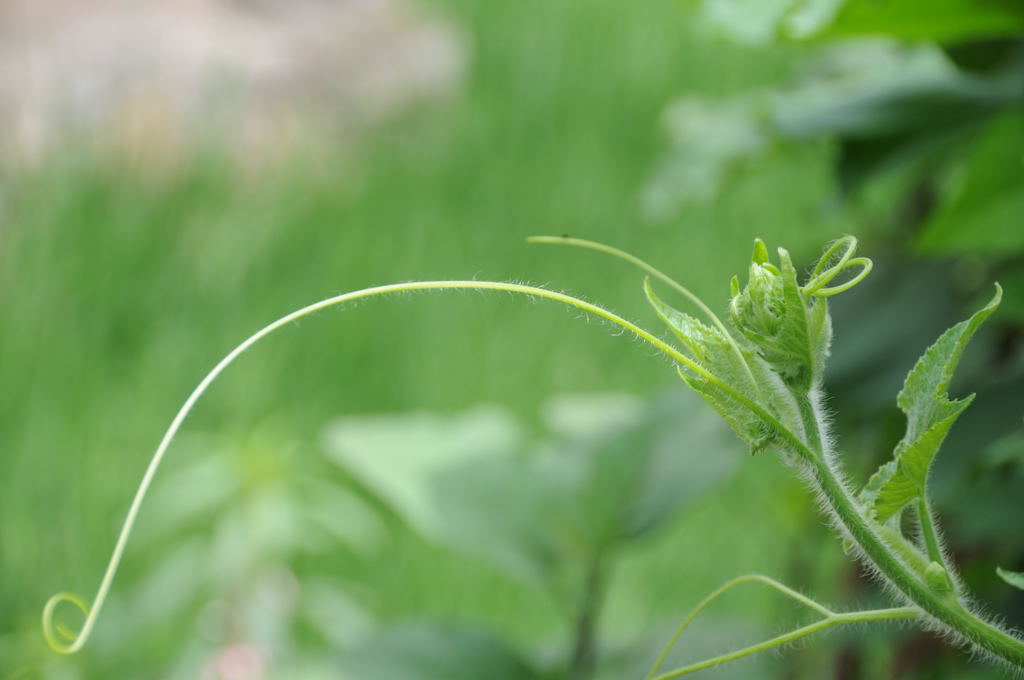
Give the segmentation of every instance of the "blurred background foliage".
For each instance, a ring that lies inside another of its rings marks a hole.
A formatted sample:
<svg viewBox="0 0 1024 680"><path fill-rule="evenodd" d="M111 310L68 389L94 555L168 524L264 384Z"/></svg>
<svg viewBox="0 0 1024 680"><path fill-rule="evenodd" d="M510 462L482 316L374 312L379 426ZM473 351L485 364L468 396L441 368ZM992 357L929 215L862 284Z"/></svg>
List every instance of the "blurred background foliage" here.
<svg viewBox="0 0 1024 680"><path fill-rule="evenodd" d="M643 347L563 310L493 293L394 298L322 314L265 342L230 370L201 403L158 477L93 642L75 658L48 652L38 629L41 604L58 589L93 594L132 494L161 431L198 378L243 337L276 316L331 293L398 280L471 277L536 281L583 294L653 328L635 272L591 254L524 245L530 233L565 233L603 240L645 256L721 308L731 274L743 272L754 236L789 248L806 265L834 235L853 232L877 265L868 283L837 299L829 391L844 459L858 480L887 458L903 427L894 394L920 351L1002 281L1005 305L969 352L954 390L979 393L938 459L934 488L951 550L982 605L1024 627L1024 599L995 578L993 567L1024 568L1024 423L1024 12L1018 2L807 0L614 3L604 0L499 3L437 0L400 10L440 27L441 61L442 84L395 107L359 107L367 92L323 103L334 73L401 72L396 49L342 63L315 56L326 74L297 95L317 116L271 119L256 146L234 147L230 122L187 142L157 126L128 144L63 117L48 147L25 154L7 126L0 193L0 678L640 678L677 622L705 594L730 577L755 570L781 579L837 607L880 604L885 598L844 555L803 488L771 454L750 457ZM740 662L712 673L723 678L989 678L997 671L919 630L862 629L832 633L793 652ZM725 597L687 635L675 660L695 660L790 628L803 614L756 588ZM288 3L239 4L259 17ZM411 20L394 21L395 45ZM415 76L398 89L423 90ZM271 107L254 101L245 116Z"/></svg>

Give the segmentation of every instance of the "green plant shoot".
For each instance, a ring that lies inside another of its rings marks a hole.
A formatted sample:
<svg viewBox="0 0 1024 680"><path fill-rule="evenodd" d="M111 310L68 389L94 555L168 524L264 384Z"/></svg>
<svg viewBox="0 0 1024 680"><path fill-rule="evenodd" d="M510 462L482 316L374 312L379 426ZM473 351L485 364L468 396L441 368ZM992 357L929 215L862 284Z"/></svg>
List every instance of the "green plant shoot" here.
<svg viewBox="0 0 1024 680"><path fill-rule="evenodd" d="M829 434L829 420L822 407L824 370L833 334L827 298L852 289L871 272L871 260L856 256L857 239L846 235L828 246L807 277L801 278L787 250L780 248L774 262L764 242L756 239L745 286L733 276L727 324L686 288L646 262L610 246L568 237L533 237L531 242L563 244L595 250L623 259L648 273L642 289L655 313L674 335L679 347L600 306L560 292L521 284L480 281L434 281L394 284L355 291L316 302L271 323L242 342L205 376L186 400L159 443L131 505L101 583L91 603L72 593L55 594L43 607L43 632L50 646L59 653L77 653L88 640L111 587L139 510L159 465L184 420L202 394L232 362L264 336L314 312L364 298L409 291L458 290L504 291L553 301L584 311L627 331L671 360L683 381L715 409L753 453L775 450L806 479L841 536L887 587L897 602L889 609L837 612L764 575L749 575L732 580L708 596L686 618L648 674L648 680L669 680L782 645L822 630L847 623L908 620L949 633L949 637L1013 669L1024 672L1024 641L974 611L942 546L940 529L928 501L928 471L949 429L974 398L951 399L946 392L967 342L998 306L1002 292L997 284L992 300L971 317L946 331L925 353L910 372L896 401L907 418L907 432L895 449L892 460L881 467L859 493L851 486ZM668 654L695 617L722 594L745 582L766 585L820 615L819 621L763 642L670 671L661 671ZM651 278L669 286L696 308L704 320L668 305L654 290ZM77 631L56 622L56 608L67 601L85 615ZM914 512L921 528L920 541L903 536L899 519L906 511ZM1024 589L1024 574L998 569L999 576L1011 586Z"/></svg>

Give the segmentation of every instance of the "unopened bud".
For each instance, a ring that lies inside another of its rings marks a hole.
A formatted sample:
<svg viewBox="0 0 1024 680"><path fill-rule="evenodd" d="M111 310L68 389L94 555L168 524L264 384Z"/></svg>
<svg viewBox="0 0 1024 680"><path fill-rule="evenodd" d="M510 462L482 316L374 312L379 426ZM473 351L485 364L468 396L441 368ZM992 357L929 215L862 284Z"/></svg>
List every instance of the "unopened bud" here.
<svg viewBox="0 0 1024 680"><path fill-rule="evenodd" d="M932 561L926 568L924 576L925 581L929 588L940 593L947 593L953 590L952 583L947 572L939 563Z"/></svg>

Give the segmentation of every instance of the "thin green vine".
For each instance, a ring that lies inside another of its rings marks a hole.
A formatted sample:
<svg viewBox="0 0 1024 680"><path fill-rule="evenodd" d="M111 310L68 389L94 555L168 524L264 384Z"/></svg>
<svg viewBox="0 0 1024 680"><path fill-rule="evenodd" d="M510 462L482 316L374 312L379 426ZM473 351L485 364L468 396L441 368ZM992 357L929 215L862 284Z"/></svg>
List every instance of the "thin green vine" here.
<svg viewBox="0 0 1024 680"><path fill-rule="evenodd" d="M481 290L502 291L546 299L565 304L602 318L628 331L672 359L711 380L716 379L690 359L651 333L604 308L566 294L538 287L512 283L464 280L402 283L373 287L331 297L306 306L280 318L251 335L216 364L194 389L180 408L161 440L148 465L125 518L110 559L91 605L75 593L61 592L51 597L44 606L42 617L43 633L50 647L61 654L72 654L80 650L89 639L110 590L141 507L161 461L184 421L198 400L225 369L249 348L278 329L321 310L365 298L396 293L433 290ZM85 615L81 628L76 632L55 621L56 609L65 602L74 606Z"/></svg>
<svg viewBox="0 0 1024 680"><path fill-rule="evenodd" d="M700 298L674 279L645 261L623 250L598 242L566 236L533 236L526 239L528 243L572 246L604 253L627 262L637 267L665 283L682 295L702 312L719 330L725 337L733 353L743 365L752 383L757 386L747 361L737 343L720 318Z"/></svg>
<svg viewBox="0 0 1024 680"><path fill-rule="evenodd" d="M689 290L643 260L608 245L566 237L533 237L530 242L569 245L600 251L630 262L683 295L713 323L710 327L660 302L645 280L645 293L661 319L681 338L690 356L646 330L604 308L569 295L530 285L484 281L427 281L376 286L328 298L288 314L257 331L216 364L186 399L159 443L135 495L92 604L69 592L57 593L44 605L43 632L52 649L67 654L79 651L89 639L111 587L138 513L160 463L191 408L230 363L268 334L314 312L364 298L402 292L461 289L502 291L555 301L595 315L627 331L676 362L681 378L716 408L754 452L773 447L802 469L838 528L883 580L905 599L905 606L840 614L765 576L753 575L732 580L703 600L680 626L648 675L648 680L668 680L791 642L814 633L845 623L918 619L935 624L1018 670L1024 670L1024 642L973 613L957 589L954 569L941 549L938 528L927 501L926 470L952 422L971 400L950 401L944 392L965 343L998 303L1000 290L989 305L942 336L910 374L898 401L908 417L908 434L896 449L894 461L879 470L858 497L829 447L828 421L820 406L823 369L831 337L826 298L852 289L871 272L871 260L855 256L857 239L846 236L829 245L802 286L787 252L779 248L779 265L771 262L765 243L756 240L747 288L732 279L731 329ZM822 615L821 620L775 638L658 675L667 655L696 616L723 593L747 581L765 584ZM916 509L926 556L889 521L907 506ZM86 616L78 632L55 622L56 609L67 601ZM859 270L843 283L832 283L851 268Z"/></svg>

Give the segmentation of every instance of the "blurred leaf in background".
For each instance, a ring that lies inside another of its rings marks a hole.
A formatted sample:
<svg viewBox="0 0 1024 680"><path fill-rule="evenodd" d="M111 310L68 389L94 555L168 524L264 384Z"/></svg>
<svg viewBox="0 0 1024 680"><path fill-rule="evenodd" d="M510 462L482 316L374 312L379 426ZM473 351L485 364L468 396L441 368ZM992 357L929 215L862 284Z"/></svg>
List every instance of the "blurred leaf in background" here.
<svg viewBox="0 0 1024 680"><path fill-rule="evenodd" d="M325 438L333 459L426 539L486 560L544 592L556 593L560 607L573 614L577 625L572 650L566 655L569 677L586 677L602 657L596 634L607 579L621 550L664 523L682 508L719 487L738 462L740 448L717 416L692 394L679 390L651 404L623 395L563 396L543 406L545 433L538 439L525 436L526 427L501 407L480 407L455 415L414 413L391 416L347 417L332 424Z"/></svg>
<svg viewBox="0 0 1024 680"><path fill-rule="evenodd" d="M1000 67L995 73L979 74L962 71L940 48L926 43L908 46L876 38L822 45L801 76L786 87L771 91L756 91L724 100L690 96L679 100L667 109L663 120L673 150L653 177L650 190L666 201L671 194L679 205L716 197L737 164L769 149L771 143L790 143L824 139L838 142L838 185L845 193L860 189L883 172L909 169L917 173L933 171L936 163L953 164L964 147L978 146L972 167L976 174L979 164L1002 163L995 186L986 185L987 176L975 180L991 193L1008 184L1018 189L1023 181L1020 163L984 156L985 136L1020 136L1019 118L1011 113L1010 122L1001 122L1000 113L1019 111L1024 104L1020 75L1024 66L1024 55ZM992 219L1017 216L1012 204ZM986 203L975 186L972 199ZM998 233L1012 228L1000 219ZM960 226L972 232L983 224ZM1005 156L1012 154L1010 145L1003 146Z"/></svg>
<svg viewBox="0 0 1024 680"><path fill-rule="evenodd" d="M930 254L968 254L1000 258L1024 255L1024 140L1024 112L1007 112L995 120L980 135L974 147L950 173L943 191L947 198L924 227L917 239L918 246ZM1023 298L1019 281L1013 280L1011 285L1019 298Z"/></svg>
<svg viewBox="0 0 1024 680"><path fill-rule="evenodd" d="M348 418L333 425L326 436L331 456L368 489L373 491L402 519L429 540L484 558L497 567L529 581L543 581L555 564L554 548L546 531L545 488L549 481L529 470L521 424L503 408L481 406L454 416L422 413Z"/></svg>
<svg viewBox="0 0 1024 680"><path fill-rule="evenodd" d="M974 39L986 39L1019 36L1024 30L1024 10L1013 0L993 0L985 3L972 0L904 0L882 3L871 0L778 0L762 3L757 12L743 12L749 7L736 0L695 0L691 3L698 6L700 18L713 28L733 39L763 44L778 39L830 39L870 35L884 35L907 40L928 40L945 43L963 42Z"/></svg>

